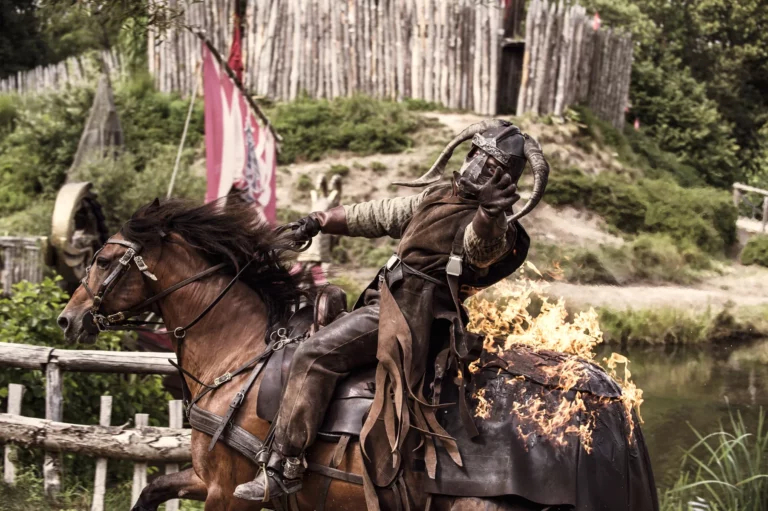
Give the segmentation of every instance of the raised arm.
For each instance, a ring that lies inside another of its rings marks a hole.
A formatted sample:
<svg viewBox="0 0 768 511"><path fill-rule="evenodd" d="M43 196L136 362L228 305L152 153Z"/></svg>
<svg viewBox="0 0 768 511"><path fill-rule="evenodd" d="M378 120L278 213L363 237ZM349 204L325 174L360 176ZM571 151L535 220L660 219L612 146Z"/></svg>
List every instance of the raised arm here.
<svg viewBox="0 0 768 511"><path fill-rule="evenodd" d="M428 190L416 195L383 199L343 206L346 217L346 222L348 230L348 235L370 238L377 238L387 235L396 239L400 239L403 225L412 218L414 212L418 207Z"/></svg>
<svg viewBox="0 0 768 511"><path fill-rule="evenodd" d="M402 228L406 222L410 220L414 212L430 189L428 189L420 194L404 197L377 200L345 206L338 206L326 211L320 211L311 213L307 216L287 226L293 232L294 239L303 240L308 240L320 233L375 238L382 237L388 235L396 239L401 237Z"/></svg>

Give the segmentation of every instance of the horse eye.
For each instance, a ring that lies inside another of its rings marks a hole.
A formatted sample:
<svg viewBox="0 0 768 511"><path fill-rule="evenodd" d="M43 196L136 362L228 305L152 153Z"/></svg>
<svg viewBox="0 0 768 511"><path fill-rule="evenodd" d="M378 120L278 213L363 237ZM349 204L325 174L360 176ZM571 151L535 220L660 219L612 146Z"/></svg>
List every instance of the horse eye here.
<svg viewBox="0 0 768 511"><path fill-rule="evenodd" d="M99 257L97 258L96 263L97 267L101 269L106 269L108 268L110 264L110 260L104 257Z"/></svg>

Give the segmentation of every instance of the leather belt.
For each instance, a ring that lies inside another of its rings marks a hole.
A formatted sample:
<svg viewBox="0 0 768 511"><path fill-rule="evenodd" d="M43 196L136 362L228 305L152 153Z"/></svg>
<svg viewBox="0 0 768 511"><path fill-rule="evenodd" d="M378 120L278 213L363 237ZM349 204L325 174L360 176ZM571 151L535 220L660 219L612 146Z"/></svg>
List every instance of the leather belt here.
<svg viewBox="0 0 768 511"><path fill-rule="evenodd" d="M408 265L400 259L398 255L393 254L387 262L383 269L383 277L391 289L391 286L402 279L405 273L416 276L422 279L440 286L447 286L446 282L426 274Z"/></svg>

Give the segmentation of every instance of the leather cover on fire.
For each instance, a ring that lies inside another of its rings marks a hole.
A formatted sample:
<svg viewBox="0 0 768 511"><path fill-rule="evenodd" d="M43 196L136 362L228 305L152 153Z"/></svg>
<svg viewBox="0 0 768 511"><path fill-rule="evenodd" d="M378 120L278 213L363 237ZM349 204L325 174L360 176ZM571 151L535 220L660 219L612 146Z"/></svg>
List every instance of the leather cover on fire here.
<svg viewBox="0 0 768 511"><path fill-rule="evenodd" d="M458 442L464 463L462 468L452 462L447 452L438 444L437 477L433 480L423 475L424 488L427 492L461 496L485 496L516 495L541 505L570 506L579 511L605 510L658 511L655 483L646 446L637 418L633 412L634 427L630 441L627 417L622 403L617 398L621 390L599 367L584 362L586 379L575 384L588 412L575 415L570 424L579 426L592 411L596 419L589 454L576 434L565 435L563 445L553 441L551 435L543 435L519 414L510 411L516 403L523 404L532 397L540 397L548 410L554 410L564 397L570 401L575 398L577 390L566 392L556 388L557 374L546 369L556 367L564 355L552 352L537 353L520 346L506 352L503 359L488 357L486 366L474 375L467 392L467 399L485 389L483 397L489 405L487 418L474 417L480 435L474 439L468 439L457 413L448 410L438 413L441 424ZM456 401L457 388L445 380L441 402ZM479 399L471 399L476 407Z"/></svg>

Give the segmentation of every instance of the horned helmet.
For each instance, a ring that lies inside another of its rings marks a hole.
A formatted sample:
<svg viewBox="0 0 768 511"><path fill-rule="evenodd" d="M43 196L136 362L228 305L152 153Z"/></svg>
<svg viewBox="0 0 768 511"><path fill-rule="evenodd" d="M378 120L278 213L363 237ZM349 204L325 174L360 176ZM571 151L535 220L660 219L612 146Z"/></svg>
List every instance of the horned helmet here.
<svg viewBox="0 0 768 511"><path fill-rule="evenodd" d="M465 159L460 171L462 178L470 182L481 185L491 177L492 173L488 167L488 158L493 157L512 178L513 183L517 184L527 162L530 161L534 177L534 184L530 198L523 208L507 218L510 223L530 213L542 198L548 180L549 166L544 158L537 142L521 132L519 128L507 121L496 119L491 119L469 126L450 141L431 168L417 180L409 182L394 182L395 185L414 187L426 186L438 182L442 177L444 170L454 151L462 142L472 139L472 146Z"/></svg>

